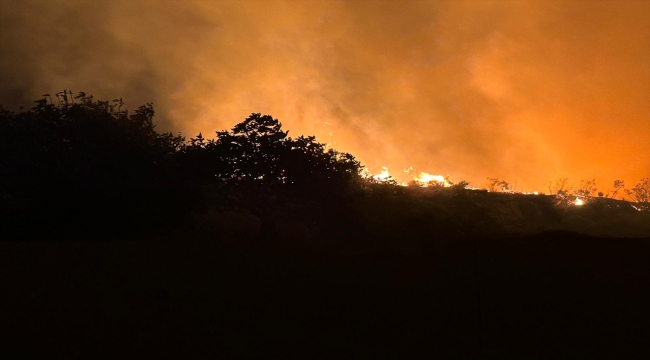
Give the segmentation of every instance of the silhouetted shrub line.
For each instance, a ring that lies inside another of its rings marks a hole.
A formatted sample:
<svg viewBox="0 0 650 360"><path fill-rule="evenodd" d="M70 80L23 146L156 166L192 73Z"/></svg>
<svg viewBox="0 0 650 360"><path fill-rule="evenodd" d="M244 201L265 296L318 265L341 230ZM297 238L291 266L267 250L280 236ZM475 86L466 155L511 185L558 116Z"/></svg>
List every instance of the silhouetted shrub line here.
<svg viewBox="0 0 650 360"><path fill-rule="evenodd" d="M169 224L189 211L199 211L207 206L218 205L248 208L265 222L264 228L274 228L268 222L274 209L290 199L304 199L321 204L337 204L357 195L360 185L360 163L350 154L329 149L312 136L288 137L280 122L268 115L252 114L229 131L218 131L215 139L207 140L200 134L186 142L183 136L156 132L153 120L155 112L152 104L146 104L131 112L127 111L122 100L100 101L82 92L73 97L72 92L66 90L56 94L56 102L48 93L29 110L16 113L0 108L0 196L2 221L12 228L34 233L53 234L80 234L95 233L101 228L104 234L130 232L137 228L149 228Z"/></svg>

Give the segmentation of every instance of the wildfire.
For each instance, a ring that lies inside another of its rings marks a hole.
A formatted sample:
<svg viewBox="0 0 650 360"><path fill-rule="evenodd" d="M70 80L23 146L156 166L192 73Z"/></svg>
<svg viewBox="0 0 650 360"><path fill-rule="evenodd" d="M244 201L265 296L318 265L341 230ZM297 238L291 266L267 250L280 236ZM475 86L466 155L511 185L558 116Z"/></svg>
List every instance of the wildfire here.
<svg viewBox="0 0 650 360"><path fill-rule="evenodd" d="M421 172L418 176L414 178L415 182L424 187L429 186L433 184L437 185L441 185L445 187L448 187L452 185L444 176L440 175L433 175L425 172Z"/></svg>
<svg viewBox="0 0 650 360"><path fill-rule="evenodd" d="M371 177L374 177L372 178L380 182L387 181L391 176L389 173L388 168L386 167L382 167L382 171L378 174Z"/></svg>
<svg viewBox="0 0 650 360"><path fill-rule="evenodd" d="M434 175L424 172L420 172L419 175L412 178L413 182L422 187L437 186L441 186L448 187L453 185L447 178L441 175ZM379 174L372 175L366 168L361 172L361 176L365 178L371 178L378 182L387 182L396 180L390 173L387 167L384 166ZM403 171L408 175L413 169L409 168ZM407 186L410 184L406 182L402 182L397 184L403 186Z"/></svg>
<svg viewBox="0 0 650 360"><path fill-rule="evenodd" d="M405 187L415 185L422 187L450 187L455 185L450 180L449 176L435 175L424 172L420 172L417 176L412 176L413 167L405 168L404 173L413 179L408 182L398 182L396 178L391 174L386 166L383 166L380 173L373 175L367 168L363 168L359 174L366 179L371 179L378 183L392 184ZM584 197L576 196L574 201L569 200L576 195L560 194L554 195L562 200L566 204L570 204L574 206L583 206L590 197ZM528 192L516 191L503 186L500 192L513 194L534 195L544 195L538 191ZM456 186L465 184L464 188L470 190L480 190L478 187L469 187L465 181L456 184ZM635 209L639 211L647 210L647 206L637 206L629 204Z"/></svg>

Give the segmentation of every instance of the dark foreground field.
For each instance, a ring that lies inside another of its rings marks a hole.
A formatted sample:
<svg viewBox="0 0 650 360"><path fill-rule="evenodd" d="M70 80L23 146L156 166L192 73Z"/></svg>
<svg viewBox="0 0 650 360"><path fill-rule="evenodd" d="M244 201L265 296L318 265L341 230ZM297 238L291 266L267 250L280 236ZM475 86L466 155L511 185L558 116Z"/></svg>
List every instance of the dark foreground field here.
<svg viewBox="0 0 650 360"><path fill-rule="evenodd" d="M650 353L650 239L602 239L561 232L518 238L420 238L412 232L386 246L387 238L359 239L363 246L337 245L337 238L328 246L311 244L308 238L281 243L244 245L213 238L214 233L186 229L143 241L0 241L0 300L0 358L106 358L418 358L433 354L439 358L505 359L647 358ZM257 228L234 229L223 226L230 240L255 239Z"/></svg>

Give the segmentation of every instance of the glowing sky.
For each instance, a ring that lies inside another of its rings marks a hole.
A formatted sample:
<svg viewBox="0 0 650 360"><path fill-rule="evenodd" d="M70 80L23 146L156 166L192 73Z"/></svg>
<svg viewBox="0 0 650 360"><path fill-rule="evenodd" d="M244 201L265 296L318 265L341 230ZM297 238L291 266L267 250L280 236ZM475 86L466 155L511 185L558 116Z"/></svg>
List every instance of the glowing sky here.
<svg viewBox="0 0 650 360"><path fill-rule="evenodd" d="M498 177L517 184L520 190L542 190L549 179L567 176L575 186L582 179L596 179L600 190L607 191L615 179L624 179L629 187L650 174L650 0L508 1L469 0L433 1L260 1L30 0L0 0L0 103L11 108L28 104L44 93L68 89L88 92L103 100L122 96L132 108L153 100L160 130L171 130L189 136L229 128L253 112L268 113L281 120L291 135L312 134L340 150L349 151L376 172L384 165L397 175L406 167L470 181L473 186L484 186L486 177Z"/></svg>

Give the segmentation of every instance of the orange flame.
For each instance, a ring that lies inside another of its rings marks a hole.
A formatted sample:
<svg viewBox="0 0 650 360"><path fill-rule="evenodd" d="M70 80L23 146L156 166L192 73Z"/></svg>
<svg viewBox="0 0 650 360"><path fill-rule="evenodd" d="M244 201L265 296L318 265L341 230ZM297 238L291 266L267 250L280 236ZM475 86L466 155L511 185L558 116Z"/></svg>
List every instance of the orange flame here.
<svg viewBox="0 0 650 360"><path fill-rule="evenodd" d="M452 185L444 176L440 175L433 175L425 172L421 172L418 176L414 178L415 182L424 187L429 186L433 184L437 185L441 185L445 187L448 187Z"/></svg>
<svg viewBox="0 0 650 360"><path fill-rule="evenodd" d="M413 177L413 181L417 184L423 187L433 186L437 185L447 187L454 185L449 182L448 178L441 175L434 175L424 172L420 172L417 176ZM360 174L364 178L371 178L378 182L386 182L392 180L396 180L390 173L387 167L383 166L382 171L378 174L372 175L372 173L366 169L363 169ZM404 186L408 186L408 182L402 182L397 185ZM414 169L409 168L403 171L408 174Z"/></svg>
<svg viewBox="0 0 650 360"><path fill-rule="evenodd" d="M372 176L372 178L380 182L383 182L388 180L391 176L388 171L387 167L382 167L382 172L379 174Z"/></svg>

